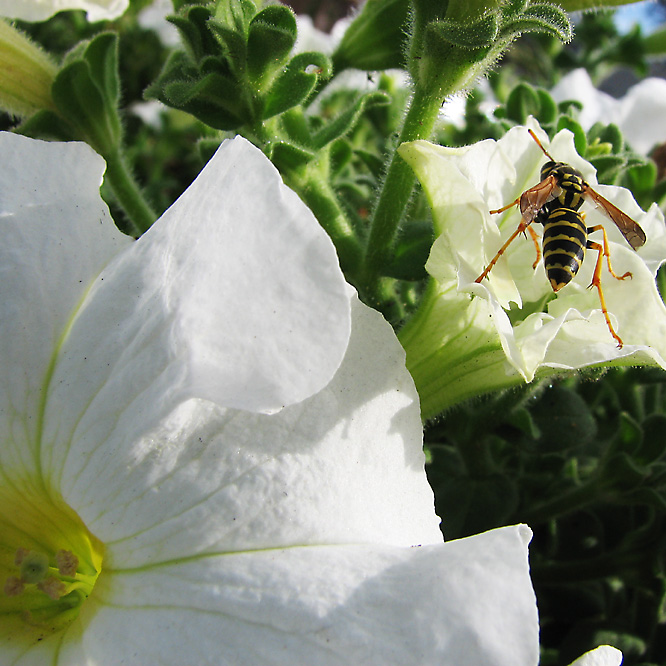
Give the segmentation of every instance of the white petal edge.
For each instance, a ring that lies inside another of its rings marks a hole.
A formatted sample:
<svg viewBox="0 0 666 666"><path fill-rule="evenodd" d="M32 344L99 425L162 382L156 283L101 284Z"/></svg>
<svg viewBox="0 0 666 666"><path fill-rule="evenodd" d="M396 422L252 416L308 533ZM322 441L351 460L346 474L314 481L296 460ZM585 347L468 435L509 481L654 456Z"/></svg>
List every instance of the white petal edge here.
<svg viewBox="0 0 666 666"><path fill-rule="evenodd" d="M606 645L602 645L586 653L574 661L570 666L620 666L623 660L623 656L621 651L611 646Z"/></svg>

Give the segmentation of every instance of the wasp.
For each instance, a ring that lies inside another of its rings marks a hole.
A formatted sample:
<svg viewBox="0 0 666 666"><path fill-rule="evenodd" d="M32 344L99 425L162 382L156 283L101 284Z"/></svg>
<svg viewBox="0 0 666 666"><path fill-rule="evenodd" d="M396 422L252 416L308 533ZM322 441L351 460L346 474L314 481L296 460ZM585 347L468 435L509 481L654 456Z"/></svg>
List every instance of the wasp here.
<svg viewBox="0 0 666 666"><path fill-rule="evenodd" d="M488 211L492 214L501 213L515 206L520 206L521 220L518 227L500 249L475 282L482 281L518 235L527 231L531 236L537 255L533 268L537 266L543 254L546 273L553 291L557 292L569 283L577 273L583 261L586 248L597 252L597 259L590 288L595 287L598 293L602 312L611 335L617 342L620 349L624 344L613 328L606 306L601 283L601 272L605 255L609 271L615 279L622 280L633 277L630 271L618 276L611 266L608 237L602 224L587 227L580 209L587 198L615 223L631 247L636 250L646 242L646 234L635 221L598 193L585 181L581 172L565 163L555 161L543 146L533 131L528 129L531 136L549 160L541 167L539 183L521 194L516 200L499 209ZM539 249L538 237L532 226L533 222L544 226L542 242L543 252ZM600 230L603 235L603 246L589 239L587 235Z"/></svg>

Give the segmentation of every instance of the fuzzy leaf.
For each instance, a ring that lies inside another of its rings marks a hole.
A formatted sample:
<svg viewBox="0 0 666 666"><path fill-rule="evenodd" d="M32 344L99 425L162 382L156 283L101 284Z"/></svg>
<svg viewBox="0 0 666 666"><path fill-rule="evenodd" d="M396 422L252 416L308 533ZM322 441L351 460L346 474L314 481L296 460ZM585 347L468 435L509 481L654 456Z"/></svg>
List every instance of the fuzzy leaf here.
<svg viewBox="0 0 666 666"><path fill-rule="evenodd" d="M356 124L365 110L374 106L386 104L389 102L389 97L384 93L380 91L375 91L361 96L347 111L343 112L317 132L313 136L312 142L315 149L320 149L337 138L343 136L353 128Z"/></svg>
<svg viewBox="0 0 666 666"><path fill-rule="evenodd" d="M283 5L269 5L256 15L252 20L249 27L248 42L248 67L250 75L257 81L264 81L275 72L281 69L296 41L297 29L295 16L289 8Z"/></svg>
<svg viewBox="0 0 666 666"><path fill-rule="evenodd" d="M320 79L330 77L332 70L331 62L324 54L314 52L297 54L288 64L272 86L268 95L264 109L263 118L266 119L281 113L305 101L312 92Z"/></svg>
<svg viewBox="0 0 666 666"><path fill-rule="evenodd" d="M566 43L573 38L573 29L568 15L557 6L548 4L536 4L530 6L515 20L505 25L502 29L503 35L508 36L531 32L543 32L551 35Z"/></svg>

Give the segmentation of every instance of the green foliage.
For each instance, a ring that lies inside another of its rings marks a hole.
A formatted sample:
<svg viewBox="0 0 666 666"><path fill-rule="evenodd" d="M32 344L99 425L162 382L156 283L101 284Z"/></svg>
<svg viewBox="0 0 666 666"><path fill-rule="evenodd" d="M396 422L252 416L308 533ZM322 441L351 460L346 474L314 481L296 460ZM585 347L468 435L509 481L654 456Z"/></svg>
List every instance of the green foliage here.
<svg viewBox="0 0 666 666"><path fill-rule="evenodd" d="M427 430L428 473L445 520L444 530L448 538L462 537L508 523L527 522L535 532L531 550L531 566L540 606L543 646L561 657L544 663L565 664L596 644L603 633L609 643L625 649L625 663L665 662L662 609L665 598L664 564L666 495L666 383L662 371L621 370L593 376L528 387L455 409Z"/></svg>
<svg viewBox="0 0 666 666"><path fill-rule="evenodd" d="M217 4L214 11L207 7L193 5L184 7L178 15L170 18L182 35L186 50L173 52L156 81L148 88L146 95L192 115L214 129L236 130L242 127L258 129L263 121L305 102L321 79L331 76L332 67L329 60L321 53L290 55L296 39L296 24L293 12L283 5L269 5L260 10L249 0L226 0Z"/></svg>
<svg viewBox="0 0 666 666"><path fill-rule="evenodd" d="M112 33L102 33L87 43L82 43L68 55L53 84L52 95L58 112L44 111L37 114L23 124L22 132L36 136L49 136L63 140L72 139L85 140L104 156L116 151L120 145L122 137L122 127L117 109L120 95L117 55L117 36Z"/></svg>

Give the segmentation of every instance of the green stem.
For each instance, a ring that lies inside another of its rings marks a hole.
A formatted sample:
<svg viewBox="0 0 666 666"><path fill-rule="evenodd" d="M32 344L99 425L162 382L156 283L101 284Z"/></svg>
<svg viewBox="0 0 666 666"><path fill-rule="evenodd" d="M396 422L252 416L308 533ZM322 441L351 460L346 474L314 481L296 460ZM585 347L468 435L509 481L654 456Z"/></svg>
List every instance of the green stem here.
<svg viewBox="0 0 666 666"><path fill-rule="evenodd" d="M360 287L370 302L378 300L379 279L382 267L389 262L392 245L399 225L412 193L416 179L411 167L394 151L391 156L385 179L373 214ZM412 98L397 145L406 142L421 139L427 139L431 136L441 105L443 97L439 94L433 94L417 87Z"/></svg>
<svg viewBox="0 0 666 666"><path fill-rule="evenodd" d="M355 283L355 274L361 262L362 249L357 237L327 180L312 175L302 184L290 183L313 213L332 240L336 248L342 269L349 281Z"/></svg>
<svg viewBox="0 0 666 666"><path fill-rule="evenodd" d="M104 155L107 165L105 178L118 202L123 209L127 217L129 225L128 231L131 236L138 237L144 233L158 217L144 197L127 164L125 159L120 150Z"/></svg>

